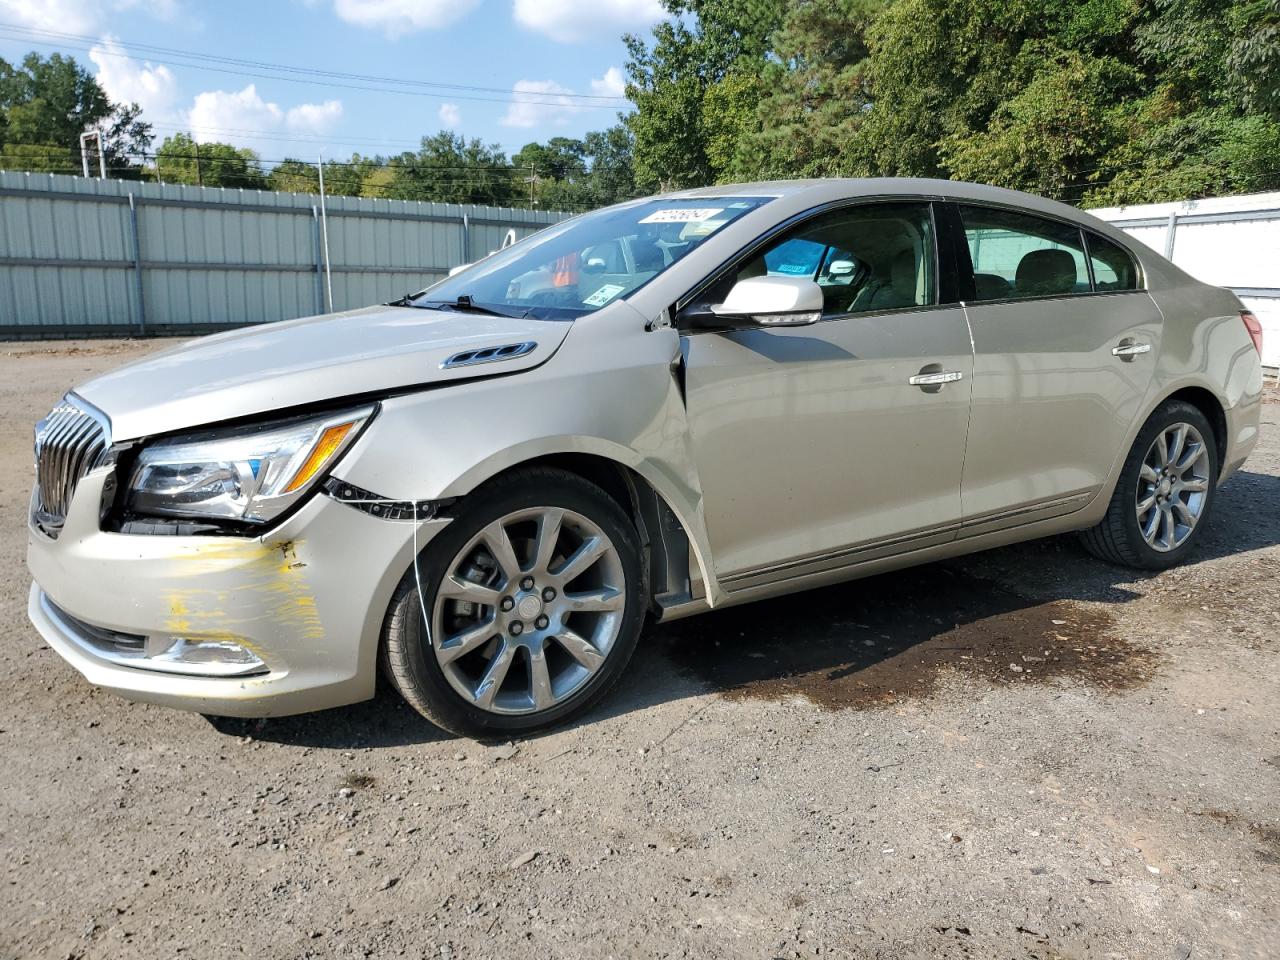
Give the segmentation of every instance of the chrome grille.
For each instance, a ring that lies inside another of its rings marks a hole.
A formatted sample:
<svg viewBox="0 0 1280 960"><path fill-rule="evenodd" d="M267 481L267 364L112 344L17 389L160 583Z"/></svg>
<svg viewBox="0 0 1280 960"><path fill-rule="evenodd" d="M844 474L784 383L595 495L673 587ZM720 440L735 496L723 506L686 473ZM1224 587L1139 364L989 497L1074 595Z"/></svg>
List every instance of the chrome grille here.
<svg viewBox="0 0 1280 960"><path fill-rule="evenodd" d="M38 495L35 520L45 532L55 537L62 527L76 486L82 477L105 460L110 444L107 422L99 412L68 395L35 427L35 455Z"/></svg>

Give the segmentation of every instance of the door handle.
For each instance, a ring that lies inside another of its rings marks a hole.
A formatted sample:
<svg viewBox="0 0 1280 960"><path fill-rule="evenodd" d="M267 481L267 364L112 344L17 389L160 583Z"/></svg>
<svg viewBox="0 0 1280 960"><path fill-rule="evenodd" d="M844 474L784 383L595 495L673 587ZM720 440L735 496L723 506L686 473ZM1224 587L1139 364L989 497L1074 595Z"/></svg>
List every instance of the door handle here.
<svg viewBox="0 0 1280 960"><path fill-rule="evenodd" d="M963 376L962 371L950 370L943 370L935 372L921 373L909 377L908 384L924 387L931 386L939 386L943 384L961 380Z"/></svg>
<svg viewBox="0 0 1280 960"><path fill-rule="evenodd" d="M1111 350L1113 355L1121 358L1125 361L1131 361L1138 355L1149 353L1151 349L1151 343L1139 342L1127 337Z"/></svg>

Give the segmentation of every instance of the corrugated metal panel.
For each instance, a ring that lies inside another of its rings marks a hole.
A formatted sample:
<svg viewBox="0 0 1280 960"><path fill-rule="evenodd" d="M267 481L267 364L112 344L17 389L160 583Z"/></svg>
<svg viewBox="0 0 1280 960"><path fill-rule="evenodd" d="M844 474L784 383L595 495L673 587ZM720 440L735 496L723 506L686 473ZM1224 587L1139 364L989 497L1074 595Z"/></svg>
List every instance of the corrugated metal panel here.
<svg viewBox="0 0 1280 960"><path fill-rule="evenodd" d="M0 336L69 336L99 333L199 329L274 321L323 312L324 284L318 267L321 246L317 196L113 181L0 171ZM566 216L557 212L336 197L327 199L327 221L334 310L387 301L431 284L454 267L498 249L510 229L520 238ZM135 242L142 283L135 272Z"/></svg>

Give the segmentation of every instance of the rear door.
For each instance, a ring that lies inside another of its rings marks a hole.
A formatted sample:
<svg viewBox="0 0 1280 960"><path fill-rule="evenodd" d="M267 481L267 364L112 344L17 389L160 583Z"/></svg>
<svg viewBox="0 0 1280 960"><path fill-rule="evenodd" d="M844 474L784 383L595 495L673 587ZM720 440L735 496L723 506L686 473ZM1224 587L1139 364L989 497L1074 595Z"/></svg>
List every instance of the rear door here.
<svg viewBox="0 0 1280 960"><path fill-rule="evenodd" d="M1100 490L1123 446L1150 385L1161 334L1161 315L1140 284L1136 262L1121 246L1076 225L1007 208L962 204L949 207L957 237L963 237L958 254L975 352L971 419L962 485L964 534L979 533L1069 513L1083 506Z"/></svg>
<svg viewBox="0 0 1280 960"><path fill-rule="evenodd" d="M821 321L810 326L717 332L689 330L684 335L688 413L716 572L730 591L954 539L960 522L960 490L972 366L968 328L954 292L939 293L936 232L929 202L883 202L845 207L808 219L726 271L705 292L706 302L720 302L737 279L765 274L812 277L823 288L826 307ZM922 374L945 374L941 382L917 382Z"/></svg>

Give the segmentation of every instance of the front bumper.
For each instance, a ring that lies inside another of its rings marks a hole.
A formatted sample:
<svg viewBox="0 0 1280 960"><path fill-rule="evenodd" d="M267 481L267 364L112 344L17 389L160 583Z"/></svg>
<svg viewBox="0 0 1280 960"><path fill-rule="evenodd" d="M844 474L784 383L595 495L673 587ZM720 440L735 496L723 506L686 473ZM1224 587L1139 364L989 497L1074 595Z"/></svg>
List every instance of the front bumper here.
<svg viewBox="0 0 1280 960"><path fill-rule="evenodd" d="M28 525L28 565L34 578L27 613L49 645L92 683L131 699L212 714L245 717L279 716L335 707L372 697L375 688L378 644L385 613L395 587L412 562L415 540L419 550L449 521L388 521L317 494L278 529L260 538L115 534L100 531L97 511L107 467L82 478L57 541ZM165 635L234 642L256 654L265 666L254 675L219 677L163 672L117 655L103 638L105 631L142 636Z"/></svg>

